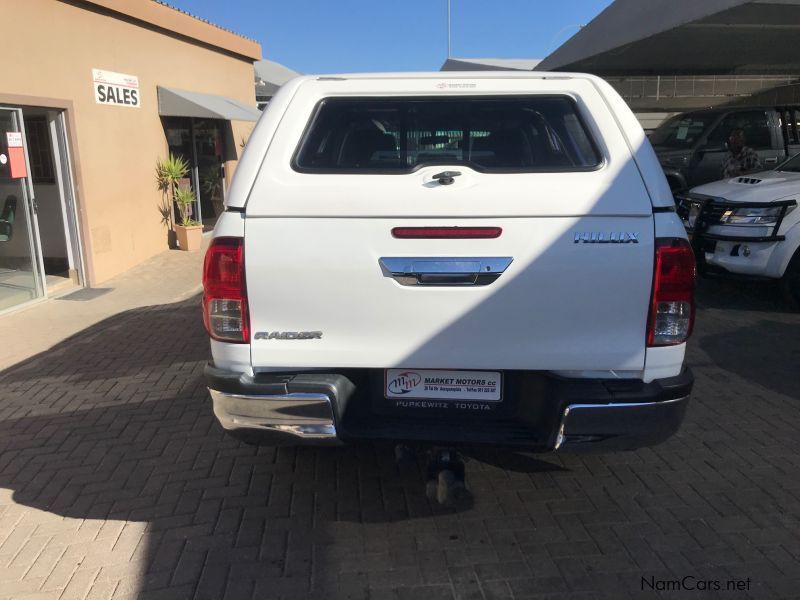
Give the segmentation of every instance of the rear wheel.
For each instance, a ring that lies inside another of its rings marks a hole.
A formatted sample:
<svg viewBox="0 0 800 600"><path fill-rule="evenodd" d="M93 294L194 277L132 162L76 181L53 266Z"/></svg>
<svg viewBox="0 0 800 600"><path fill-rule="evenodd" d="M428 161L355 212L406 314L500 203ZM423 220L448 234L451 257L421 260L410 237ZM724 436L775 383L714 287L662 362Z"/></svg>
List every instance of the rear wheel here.
<svg viewBox="0 0 800 600"><path fill-rule="evenodd" d="M780 282L781 289L784 297L787 302L796 309L800 309L800 250L798 250L792 258Z"/></svg>

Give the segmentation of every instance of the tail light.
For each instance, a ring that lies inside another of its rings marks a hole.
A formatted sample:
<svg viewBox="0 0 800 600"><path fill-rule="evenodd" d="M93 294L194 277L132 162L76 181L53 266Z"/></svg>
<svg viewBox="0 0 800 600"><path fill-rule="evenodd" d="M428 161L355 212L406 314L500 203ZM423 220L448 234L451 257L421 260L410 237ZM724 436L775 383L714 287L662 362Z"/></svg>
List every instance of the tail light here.
<svg viewBox="0 0 800 600"><path fill-rule="evenodd" d="M665 346L679 344L685 342L692 332L695 311L694 294L696 275L694 254L687 240L678 238L656 238L654 278L647 332L647 346Z"/></svg>
<svg viewBox="0 0 800 600"><path fill-rule="evenodd" d="M249 323L244 268L244 251L242 238L222 237L214 239L206 253L203 271L203 315L205 328L213 339L225 342L242 343L249 343Z"/></svg>

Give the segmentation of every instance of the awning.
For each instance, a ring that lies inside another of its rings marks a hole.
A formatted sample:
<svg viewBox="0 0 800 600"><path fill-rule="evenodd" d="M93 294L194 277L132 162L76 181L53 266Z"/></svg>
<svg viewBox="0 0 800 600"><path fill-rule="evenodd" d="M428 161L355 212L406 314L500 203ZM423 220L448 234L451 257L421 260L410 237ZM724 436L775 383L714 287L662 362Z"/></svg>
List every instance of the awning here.
<svg viewBox="0 0 800 600"><path fill-rule="evenodd" d="M262 101L270 98L274 96L283 84L300 74L279 63L265 59L254 62L255 88L256 96L257 100Z"/></svg>
<svg viewBox="0 0 800 600"><path fill-rule="evenodd" d="M158 86L158 107L160 116L172 116L247 121L257 121L262 113L254 106L249 106L237 100L224 96L214 95L175 89Z"/></svg>

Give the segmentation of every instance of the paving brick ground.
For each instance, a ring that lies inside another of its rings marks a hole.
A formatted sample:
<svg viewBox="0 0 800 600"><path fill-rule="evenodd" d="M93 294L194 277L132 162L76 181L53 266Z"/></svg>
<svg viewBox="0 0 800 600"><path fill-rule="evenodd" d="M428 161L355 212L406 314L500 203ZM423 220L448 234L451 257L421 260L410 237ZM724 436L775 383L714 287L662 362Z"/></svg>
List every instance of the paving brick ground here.
<svg viewBox="0 0 800 600"><path fill-rule="evenodd" d="M705 281L690 361L697 377L696 390L681 433L659 447L628 453L574 456L473 452L467 470L474 496L472 503L457 510L434 507L424 498L421 465L395 466L390 448L369 445L336 449L253 448L228 439L214 421L200 375L208 352L199 320L198 297L137 307L74 327L74 333L0 373L0 598L330 598L413 599L632 598L647 597L800 598L800 314L784 311L771 288ZM749 591L676 593L642 591L642 580L666 582L688 576L687 582L749 580ZM39 317L27 310L29 316L0 319L0 334L12 340ZM54 311L57 300L35 310ZM40 333L44 341L61 335Z"/></svg>

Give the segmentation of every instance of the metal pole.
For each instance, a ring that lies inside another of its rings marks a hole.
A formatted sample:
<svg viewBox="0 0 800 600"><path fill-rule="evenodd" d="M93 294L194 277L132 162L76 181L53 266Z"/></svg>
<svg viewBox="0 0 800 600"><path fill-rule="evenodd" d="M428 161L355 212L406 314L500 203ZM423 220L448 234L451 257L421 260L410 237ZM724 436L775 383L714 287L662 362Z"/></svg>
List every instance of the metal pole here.
<svg viewBox="0 0 800 600"><path fill-rule="evenodd" d="M449 59L451 56L451 0L447 0L447 58Z"/></svg>

